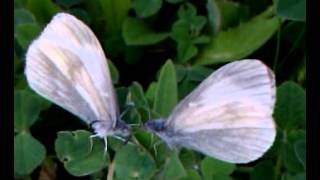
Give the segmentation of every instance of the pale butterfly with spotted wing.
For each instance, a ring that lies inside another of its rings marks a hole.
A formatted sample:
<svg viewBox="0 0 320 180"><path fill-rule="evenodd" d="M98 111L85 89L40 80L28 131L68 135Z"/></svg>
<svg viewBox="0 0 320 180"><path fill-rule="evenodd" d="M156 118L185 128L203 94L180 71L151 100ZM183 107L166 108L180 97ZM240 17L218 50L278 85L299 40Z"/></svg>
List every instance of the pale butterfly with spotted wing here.
<svg viewBox="0 0 320 180"><path fill-rule="evenodd" d="M27 51L26 56L26 61L25 74L29 85L34 91L65 109L77 116L84 121L92 126L95 132L92 137L98 136L105 140L105 146L107 151L107 136L112 136L120 138L123 137L127 138L131 134L129 126L124 123L120 118L115 94L109 69L107 64L107 60L99 42L92 31L82 22L70 14L64 13L57 13L45 28L38 38L32 42Z"/></svg>
<svg viewBox="0 0 320 180"><path fill-rule="evenodd" d="M247 163L255 160L261 157L272 145L275 139L276 134L276 130L272 115L275 102L275 80L274 73L264 64L258 60L249 59L232 62L226 65L214 72L208 77L192 92L180 102L166 119L162 118L148 121L144 124L145 128L155 133L171 147L184 147L195 150L224 161L234 163Z"/></svg>

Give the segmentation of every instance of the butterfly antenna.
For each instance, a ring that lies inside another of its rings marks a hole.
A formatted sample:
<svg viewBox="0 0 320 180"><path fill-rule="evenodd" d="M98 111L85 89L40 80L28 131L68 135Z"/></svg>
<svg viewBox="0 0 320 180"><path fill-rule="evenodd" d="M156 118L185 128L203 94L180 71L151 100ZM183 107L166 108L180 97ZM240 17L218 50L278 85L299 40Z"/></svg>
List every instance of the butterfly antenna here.
<svg viewBox="0 0 320 180"><path fill-rule="evenodd" d="M120 118L121 120L125 114L129 112L128 111L132 109L134 106L135 108L135 106L134 102L127 102L126 105L126 109L121 113Z"/></svg>
<svg viewBox="0 0 320 180"><path fill-rule="evenodd" d="M140 127L142 125L140 124L128 124L129 126L136 127Z"/></svg>
<svg viewBox="0 0 320 180"><path fill-rule="evenodd" d="M148 109L148 120L152 119L151 118L151 112L149 108Z"/></svg>

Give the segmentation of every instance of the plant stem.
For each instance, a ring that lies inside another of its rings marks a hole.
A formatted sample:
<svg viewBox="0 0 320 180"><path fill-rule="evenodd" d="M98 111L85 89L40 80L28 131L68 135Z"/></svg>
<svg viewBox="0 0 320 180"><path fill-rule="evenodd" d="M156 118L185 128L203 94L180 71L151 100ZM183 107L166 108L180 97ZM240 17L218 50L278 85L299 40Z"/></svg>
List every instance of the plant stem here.
<svg viewBox="0 0 320 180"><path fill-rule="evenodd" d="M279 176L282 164L282 161L281 156L278 156L276 163L275 170L274 180L278 180L278 176Z"/></svg>
<svg viewBox="0 0 320 180"><path fill-rule="evenodd" d="M113 180L114 168L114 162L115 161L111 162L108 169L107 180Z"/></svg>
<svg viewBox="0 0 320 180"><path fill-rule="evenodd" d="M285 57L282 62L281 61L278 67L279 70L280 68L284 63L287 59L297 47L298 45L298 44L303 36L303 35L305 32L305 27L299 34L296 40L292 46L292 47L289 52Z"/></svg>

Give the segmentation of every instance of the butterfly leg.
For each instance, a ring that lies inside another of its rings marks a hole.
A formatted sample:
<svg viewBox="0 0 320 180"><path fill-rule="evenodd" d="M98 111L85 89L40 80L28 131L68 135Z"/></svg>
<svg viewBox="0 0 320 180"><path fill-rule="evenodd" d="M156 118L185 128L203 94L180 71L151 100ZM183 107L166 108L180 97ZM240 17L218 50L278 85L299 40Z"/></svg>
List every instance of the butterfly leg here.
<svg viewBox="0 0 320 180"><path fill-rule="evenodd" d="M108 154L107 153L108 148L107 145L107 136L105 136L104 139L105 146L104 151L104 155Z"/></svg>
<svg viewBox="0 0 320 180"><path fill-rule="evenodd" d="M153 145L154 153L155 151L155 156L157 156L157 151L156 146L160 145L160 144L164 142L160 141L162 140L158 141Z"/></svg>
<svg viewBox="0 0 320 180"><path fill-rule="evenodd" d="M95 135L91 135L89 136L90 140L90 153L92 151L93 145L93 138L98 136L96 133Z"/></svg>

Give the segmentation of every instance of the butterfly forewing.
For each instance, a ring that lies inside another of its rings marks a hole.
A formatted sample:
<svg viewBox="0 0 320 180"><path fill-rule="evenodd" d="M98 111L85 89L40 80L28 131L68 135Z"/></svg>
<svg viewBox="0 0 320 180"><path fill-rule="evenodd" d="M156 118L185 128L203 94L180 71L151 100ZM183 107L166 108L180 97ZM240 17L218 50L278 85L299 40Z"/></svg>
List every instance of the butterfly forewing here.
<svg viewBox="0 0 320 180"><path fill-rule="evenodd" d="M33 90L76 115L88 123L97 120L105 120L114 128L118 114L118 111L113 87L105 56L99 42L92 31L83 23L71 15L64 13L58 13L46 27L39 37L29 46L26 56L26 67L25 72L29 85Z"/></svg>
<svg viewBox="0 0 320 180"><path fill-rule="evenodd" d="M261 156L272 144L274 140L276 131L272 116L273 109L275 101L275 79L272 71L259 60L242 60L230 63L217 70L201 83L194 91L178 104L166 122L166 126L174 135L173 139L182 145L199 151L211 156L230 162L243 163L251 161Z"/></svg>

